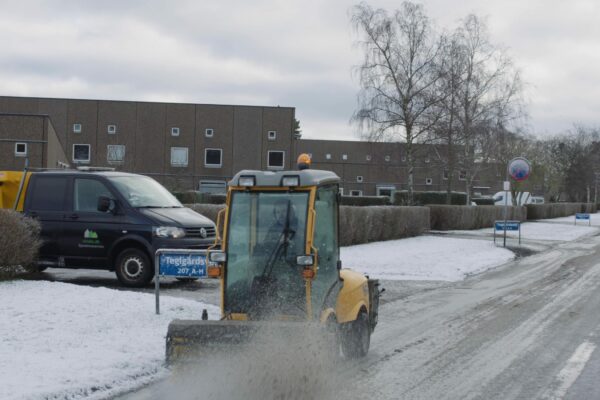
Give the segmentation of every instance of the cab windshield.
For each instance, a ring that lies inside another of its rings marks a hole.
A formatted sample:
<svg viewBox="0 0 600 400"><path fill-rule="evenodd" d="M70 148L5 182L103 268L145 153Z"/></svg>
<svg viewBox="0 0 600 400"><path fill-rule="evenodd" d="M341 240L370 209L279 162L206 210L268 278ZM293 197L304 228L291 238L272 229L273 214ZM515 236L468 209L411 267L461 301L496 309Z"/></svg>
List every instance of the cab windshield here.
<svg viewBox="0 0 600 400"><path fill-rule="evenodd" d="M131 207L140 208L174 208L183 207L179 201L168 191L154 179L144 176L122 176L120 177L110 177L109 179L120 193L127 201Z"/></svg>
<svg viewBox="0 0 600 400"><path fill-rule="evenodd" d="M240 192L232 192L227 243L228 267L226 282L225 308L228 312L260 315L266 312L275 312L291 315L305 315L305 287L301 266L296 265L296 256L305 254L305 236L308 202L308 192ZM230 304L236 309L228 309Z"/></svg>

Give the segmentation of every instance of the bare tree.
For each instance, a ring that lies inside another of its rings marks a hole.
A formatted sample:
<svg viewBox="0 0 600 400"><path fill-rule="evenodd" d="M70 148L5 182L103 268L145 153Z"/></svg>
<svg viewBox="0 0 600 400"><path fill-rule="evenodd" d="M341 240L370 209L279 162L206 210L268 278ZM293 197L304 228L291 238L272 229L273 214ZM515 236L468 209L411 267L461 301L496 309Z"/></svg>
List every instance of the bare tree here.
<svg viewBox="0 0 600 400"><path fill-rule="evenodd" d="M440 101L436 87L439 80L436 65L440 60L440 40L436 39L429 20L421 6L410 2L403 2L399 10L390 15L383 9L373 9L364 2L353 8L352 21L361 38L357 44L364 49L364 61L358 69L360 78L361 89L358 96L358 108L354 115L353 119L363 131L363 137L371 141L405 141L408 170L408 202L413 203L415 154L414 144L435 125L439 117L437 105Z"/></svg>
<svg viewBox="0 0 600 400"><path fill-rule="evenodd" d="M496 142L493 134L495 130L504 128L523 114L520 97L522 90L522 84L519 73L514 67L510 58L499 48L491 44L484 24L476 15L469 15L456 34L463 50L458 54L464 58L464 69L457 96L459 103L457 117L460 127L462 155L462 166L465 173L465 187L467 194L467 204L470 204L470 195L474 179L482 166L494 158Z"/></svg>
<svg viewBox="0 0 600 400"><path fill-rule="evenodd" d="M453 182L459 162L457 148L461 143L461 132L458 121L460 91L466 67L464 48L459 37L454 33L442 42L441 57L444 61L437 64L440 81L437 87L440 92L437 97L441 100L437 105L439 118L437 123L428 134L429 139L438 153L442 168L446 177L446 203L451 205L451 194L453 186Z"/></svg>

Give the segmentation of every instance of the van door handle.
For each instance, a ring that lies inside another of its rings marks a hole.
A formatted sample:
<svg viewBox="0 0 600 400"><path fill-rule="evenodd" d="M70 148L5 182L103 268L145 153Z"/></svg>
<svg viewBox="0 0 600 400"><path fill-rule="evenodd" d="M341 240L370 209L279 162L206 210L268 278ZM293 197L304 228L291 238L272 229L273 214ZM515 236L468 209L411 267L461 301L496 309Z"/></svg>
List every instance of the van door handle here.
<svg viewBox="0 0 600 400"><path fill-rule="evenodd" d="M79 218L78 214L72 214L67 217L73 220L75 220Z"/></svg>

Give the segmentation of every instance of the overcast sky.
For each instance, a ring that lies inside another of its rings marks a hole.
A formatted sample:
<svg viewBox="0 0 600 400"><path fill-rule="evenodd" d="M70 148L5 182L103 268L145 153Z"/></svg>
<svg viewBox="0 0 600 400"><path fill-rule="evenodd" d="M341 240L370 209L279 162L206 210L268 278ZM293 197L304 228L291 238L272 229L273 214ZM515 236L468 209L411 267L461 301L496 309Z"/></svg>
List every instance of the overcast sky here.
<svg viewBox="0 0 600 400"><path fill-rule="evenodd" d="M274 105L294 106L305 138L357 140L356 128L348 123L355 108L359 85L351 70L362 60L360 50L353 45L357 37L349 23L349 13L355 2L342 0L178 1L61 1L0 0L0 95L158 101L224 104ZM427 0L422 2L437 26L451 31L469 12L487 18L492 41L505 47L522 71L526 82L530 132L541 136L566 131L576 122L598 127L600 106L600 2L596 0L451 0ZM400 5L399 1L378 0L368 4L392 10Z"/></svg>

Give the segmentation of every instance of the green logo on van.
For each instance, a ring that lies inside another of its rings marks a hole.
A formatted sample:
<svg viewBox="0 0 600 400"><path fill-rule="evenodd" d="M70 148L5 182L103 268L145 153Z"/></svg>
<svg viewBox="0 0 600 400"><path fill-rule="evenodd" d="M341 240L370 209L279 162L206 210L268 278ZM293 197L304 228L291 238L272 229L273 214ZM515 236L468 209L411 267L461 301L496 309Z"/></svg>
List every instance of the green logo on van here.
<svg viewBox="0 0 600 400"><path fill-rule="evenodd" d="M87 229L84 232L84 238L83 243L88 244L100 244L100 242L98 238L98 234L95 231Z"/></svg>

